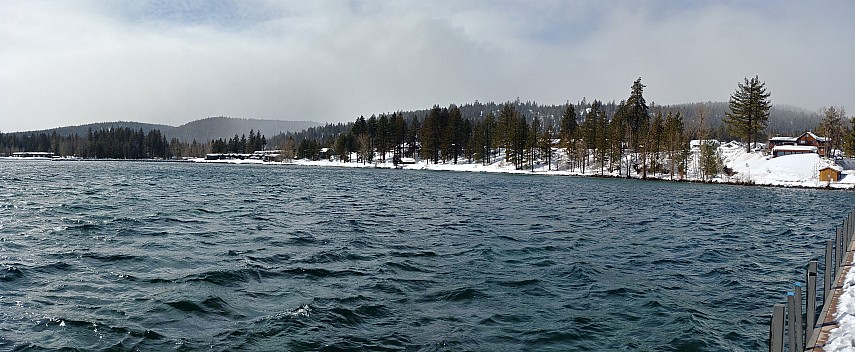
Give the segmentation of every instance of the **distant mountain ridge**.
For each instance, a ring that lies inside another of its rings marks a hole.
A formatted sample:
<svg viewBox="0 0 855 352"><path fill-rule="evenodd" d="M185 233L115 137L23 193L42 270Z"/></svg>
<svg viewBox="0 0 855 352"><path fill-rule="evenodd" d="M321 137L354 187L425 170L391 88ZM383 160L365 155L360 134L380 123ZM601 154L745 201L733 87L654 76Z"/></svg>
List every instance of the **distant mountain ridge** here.
<svg viewBox="0 0 855 352"><path fill-rule="evenodd" d="M146 133L157 128L168 139L176 138L183 142L189 142L193 140L200 142L209 142L214 139L226 139L247 134L250 130L258 131L269 138L275 135L288 132L298 132L322 124L311 121L292 121L223 117L209 117L184 124L177 127L167 125L124 121L94 123L76 126L70 126L34 131L17 132L13 134L25 135L42 133L51 134L55 132L62 137L76 134L84 138L90 129L94 131L113 128L129 128L133 130L141 129Z"/></svg>

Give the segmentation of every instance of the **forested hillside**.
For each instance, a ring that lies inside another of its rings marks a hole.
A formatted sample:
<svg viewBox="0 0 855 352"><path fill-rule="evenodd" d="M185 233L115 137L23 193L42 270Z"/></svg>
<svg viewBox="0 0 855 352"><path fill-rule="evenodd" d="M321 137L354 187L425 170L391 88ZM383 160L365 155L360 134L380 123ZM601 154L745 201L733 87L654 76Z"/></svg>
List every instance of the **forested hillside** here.
<svg viewBox="0 0 855 352"><path fill-rule="evenodd" d="M384 129L392 118L405 121L410 134L414 133L437 106L432 109L381 113L367 118L359 117L354 122L331 124L309 128L300 132L292 132L272 136L268 145L286 149L294 149L297 156L306 156L302 149L320 150L322 148L336 148L336 143L340 136L352 140L341 142L354 150L358 147L357 134L352 131L361 129L353 124L362 120L373 129ZM456 111L462 121L467 121L471 125L483 123L485 118L491 115L494 119L499 116L504 106L512 105L517 113L530 124L536 119L541 130L558 131L560 119L570 105L573 109L577 125L585 122L593 104L584 98L581 101L559 105L543 105L530 101L523 102L519 100L502 103L476 101L458 106L453 104L443 109ZM651 104L648 111L652 114L680 114L687 139L705 139L730 140L739 139L727 130L722 120L728 110L728 102L707 102L667 105L659 105ZM779 106L773 105L769 116L769 125L765 130L765 136L784 135L797 135L808 130L817 130L821 119L817 113L796 107L784 105ZM620 103L613 102L597 102L606 121L612 121L620 107ZM416 141L415 136L410 136L411 141Z"/></svg>
<svg viewBox="0 0 855 352"><path fill-rule="evenodd" d="M213 150L219 152L247 153L266 147L266 139L263 135L281 134L286 131L300 131L319 124L311 121L285 121L214 117L192 122L178 127L134 122L109 122L59 128L30 132L0 133L0 156L7 155L20 151L29 151L52 152L58 155L91 158L131 159L201 157Z"/></svg>
<svg viewBox="0 0 855 352"><path fill-rule="evenodd" d="M194 121L176 127L165 125L123 121L96 123L77 126L68 126L44 130L10 133L18 136L43 134L50 135L55 134L61 137L77 135L85 137L90 130L94 131L126 128L136 131L142 130L145 134L156 129L169 140L176 138L182 142L189 143L195 140L199 142L208 142L214 139L222 138L227 139L245 133L250 130L261 131L270 136L290 131L297 132L320 124L316 122L306 121L288 121L236 118L225 117L211 117Z"/></svg>

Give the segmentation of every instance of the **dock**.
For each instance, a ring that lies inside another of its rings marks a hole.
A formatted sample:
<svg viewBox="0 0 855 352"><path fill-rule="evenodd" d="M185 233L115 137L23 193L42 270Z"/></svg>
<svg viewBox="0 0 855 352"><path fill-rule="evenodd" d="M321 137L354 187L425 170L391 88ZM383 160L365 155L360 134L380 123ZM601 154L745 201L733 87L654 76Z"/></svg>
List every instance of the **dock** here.
<svg viewBox="0 0 855 352"><path fill-rule="evenodd" d="M850 233L850 241L846 247L843 257L843 262L832 286L832 294L827 304L824 305L816 324L806 345L805 351L809 351L816 352L825 351L824 347L827 343L833 329L838 328L838 323L836 319L839 302L840 297L844 290L844 283L846 275L852 268L855 257L855 242L851 241L852 236ZM851 331L850 334L855 335L855 331Z"/></svg>
<svg viewBox="0 0 855 352"><path fill-rule="evenodd" d="M855 210L848 214L841 227L837 227L834 239L827 240L825 248L823 274L823 288L817 287L818 275L818 260L812 260L808 263L804 282L795 282L793 292L788 292L786 298L787 304L774 304L770 323L769 352L825 351L834 330L840 326L837 316L840 299L844 293L846 276L855 264ZM822 293L823 300L821 309L817 317L818 291ZM845 332L855 337L855 331Z"/></svg>

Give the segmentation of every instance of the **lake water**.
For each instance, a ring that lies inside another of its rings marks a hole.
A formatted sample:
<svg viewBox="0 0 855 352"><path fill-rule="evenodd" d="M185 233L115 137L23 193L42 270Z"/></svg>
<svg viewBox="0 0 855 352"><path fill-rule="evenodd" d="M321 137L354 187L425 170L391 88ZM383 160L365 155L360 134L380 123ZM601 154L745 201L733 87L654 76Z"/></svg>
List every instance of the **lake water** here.
<svg viewBox="0 0 855 352"><path fill-rule="evenodd" d="M605 179L393 170L316 168L281 166L122 162L0 162L0 349L35 350L69 348L88 350L127 349L154 350L404 350L445 351L588 350L688 351L765 350L771 305L782 302L810 258L818 257L855 200L854 192L709 185Z"/></svg>

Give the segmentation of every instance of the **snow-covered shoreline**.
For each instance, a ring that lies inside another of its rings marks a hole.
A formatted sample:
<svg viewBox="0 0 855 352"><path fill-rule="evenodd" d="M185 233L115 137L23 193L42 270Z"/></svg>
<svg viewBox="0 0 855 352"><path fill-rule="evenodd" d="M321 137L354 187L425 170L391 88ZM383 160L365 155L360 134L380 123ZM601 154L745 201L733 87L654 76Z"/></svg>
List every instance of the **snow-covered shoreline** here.
<svg viewBox="0 0 855 352"><path fill-rule="evenodd" d="M680 178L666 174L649 174L643 179L674 181L803 188L855 189L855 170L843 170L841 179L837 182L819 181L819 170L825 167L833 166L833 162L816 154L803 154L782 156L774 158L761 152L748 153L739 143L732 142L720 146L718 150L724 167L731 171L731 176L720 174L714 177L705 179L698 175L698 158L697 153L689 157L687 176ZM325 167L378 168L394 169L500 173L568 176L605 177L626 178L625 169L623 173L603 171L598 167L589 167L584 172L579 170L568 170L559 162L551 165L537 164L531 167L518 170L510 163L501 158L490 164L470 163L462 160L457 163L449 162L435 164L422 161L412 163L395 165L390 159L377 158L370 162L344 162L333 160L295 160L283 162L266 162L251 159L241 160L213 160L195 159L195 162L245 164L280 164ZM641 175L633 172L630 178L641 179ZM561 160L562 153L556 152L556 160Z"/></svg>

